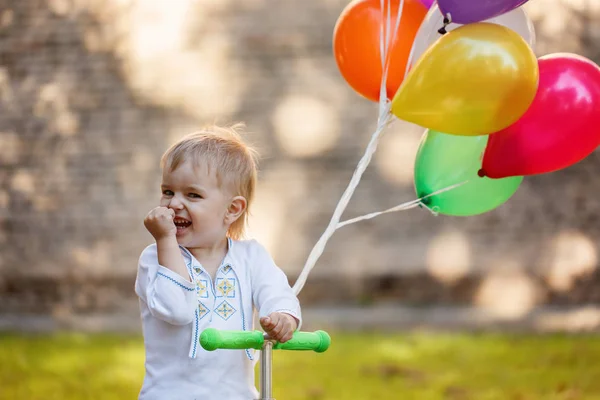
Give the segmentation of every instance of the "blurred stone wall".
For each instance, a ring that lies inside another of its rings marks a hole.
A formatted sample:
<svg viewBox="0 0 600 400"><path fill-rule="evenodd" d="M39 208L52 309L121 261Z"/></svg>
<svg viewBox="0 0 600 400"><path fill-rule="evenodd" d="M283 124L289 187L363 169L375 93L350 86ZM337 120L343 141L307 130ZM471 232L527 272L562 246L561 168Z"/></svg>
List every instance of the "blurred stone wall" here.
<svg viewBox="0 0 600 400"><path fill-rule="evenodd" d="M159 156L177 138L208 123L246 122L250 139L263 153L259 192L251 223L251 234L265 244L293 282L329 220L376 125L376 106L355 94L340 77L331 52L333 27L346 1L186 0L0 0L0 313L35 313L59 317L78 313L116 312L135 302L133 283L138 255L151 240L141 221L159 199ZM301 295L304 303L368 304L381 301L397 301L409 304L474 304L516 317L541 304L598 304L599 178L600 159L597 152L576 166L560 172L526 179L516 195L505 205L485 215L466 218L435 217L421 209L392 214L342 228L332 237ZM344 215L347 219L414 199L411 168L422 129L397 122L382 138L379 149ZM533 0L525 6L536 25L539 55L561 51L578 53L600 62L600 3L596 0Z"/></svg>

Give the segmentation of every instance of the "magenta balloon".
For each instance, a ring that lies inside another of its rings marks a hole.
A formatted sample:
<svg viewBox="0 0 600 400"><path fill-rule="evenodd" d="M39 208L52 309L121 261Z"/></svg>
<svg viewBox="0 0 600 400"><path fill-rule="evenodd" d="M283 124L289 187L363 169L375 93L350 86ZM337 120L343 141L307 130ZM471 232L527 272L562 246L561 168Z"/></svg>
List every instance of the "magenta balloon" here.
<svg viewBox="0 0 600 400"><path fill-rule="evenodd" d="M460 24L464 24L482 21L501 15L521 6L529 0L437 0L438 5L443 15L447 17L450 16L452 22Z"/></svg>
<svg viewBox="0 0 600 400"><path fill-rule="evenodd" d="M419 0L427 9L431 8L431 7L435 2L435 0Z"/></svg>
<svg viewBox="0 0 600 400"><path fill-rule="evenodd" d="M600 67L588 59L578 55L566 53L558 53L539 57L539 86L535 99L526 113L513 125L501 131L491 134L484 154L481 174L494 178L540 174L556 171L570 166L580 161L592 153L600 144Z"/></svg>

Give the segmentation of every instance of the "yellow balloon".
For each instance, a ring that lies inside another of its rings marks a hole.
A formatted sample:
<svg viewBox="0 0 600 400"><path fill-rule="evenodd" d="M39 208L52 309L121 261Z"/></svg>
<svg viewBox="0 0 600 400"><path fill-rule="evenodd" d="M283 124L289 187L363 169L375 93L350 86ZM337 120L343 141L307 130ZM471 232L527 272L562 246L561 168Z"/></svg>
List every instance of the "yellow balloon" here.
<svg viewBox="0 0 600 400"><path fill-rule="evenodd" d="M490 134L505 128L515 122L526 112L533 100L537 90L539 78L539 70L536 56L523 38L511 29L497 24L480 22L465 25L445 34L420 57L393 98L391 112L400 119L431 129L451 134L470 136Z"/></svg>

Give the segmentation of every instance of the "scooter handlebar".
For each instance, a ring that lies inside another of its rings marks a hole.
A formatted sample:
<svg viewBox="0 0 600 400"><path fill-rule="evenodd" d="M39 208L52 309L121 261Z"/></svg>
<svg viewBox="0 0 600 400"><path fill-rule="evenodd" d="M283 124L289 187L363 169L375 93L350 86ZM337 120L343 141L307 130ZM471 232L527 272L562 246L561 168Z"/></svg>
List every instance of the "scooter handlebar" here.
<svg viewBox="0 0 600 400"><path fill-rule="evenodd" d="M236 331L220 330L213 328L207 328L202 333L200 337L200 343L203 348L208 351L213 351L217 349L261 349L265 340L264 334L260 331ZM284 343L276 342L272 349L285 350L310 350L321 353L327 350L331 343L331 338L325 331L320 330L313 332L294 332L292 339Z"/></svg>

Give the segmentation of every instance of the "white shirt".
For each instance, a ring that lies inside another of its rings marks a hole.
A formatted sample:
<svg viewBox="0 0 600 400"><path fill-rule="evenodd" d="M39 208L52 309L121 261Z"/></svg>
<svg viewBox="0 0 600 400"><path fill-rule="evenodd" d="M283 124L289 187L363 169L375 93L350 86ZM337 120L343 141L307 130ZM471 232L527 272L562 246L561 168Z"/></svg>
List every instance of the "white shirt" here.
<svg viewBox="0 0 600 400"><path fill-rule="evenodd" d="M139 396L139 400L248 400L257 398L258 394L254 384L254 350L226 350L206 351L198 344L201 331L209 327L226 330L253 330L253 308L257 308L260 318L276 311L288 313L301 321L300 303L294 294L283 271L277 267L265 248L254 240L244 241L229 240L229 249L213 280L189 251L180 246L192 282L158 263L156 244L148 246L140 256L135 291L139 297L146 356L144 382Z"/></svg>

